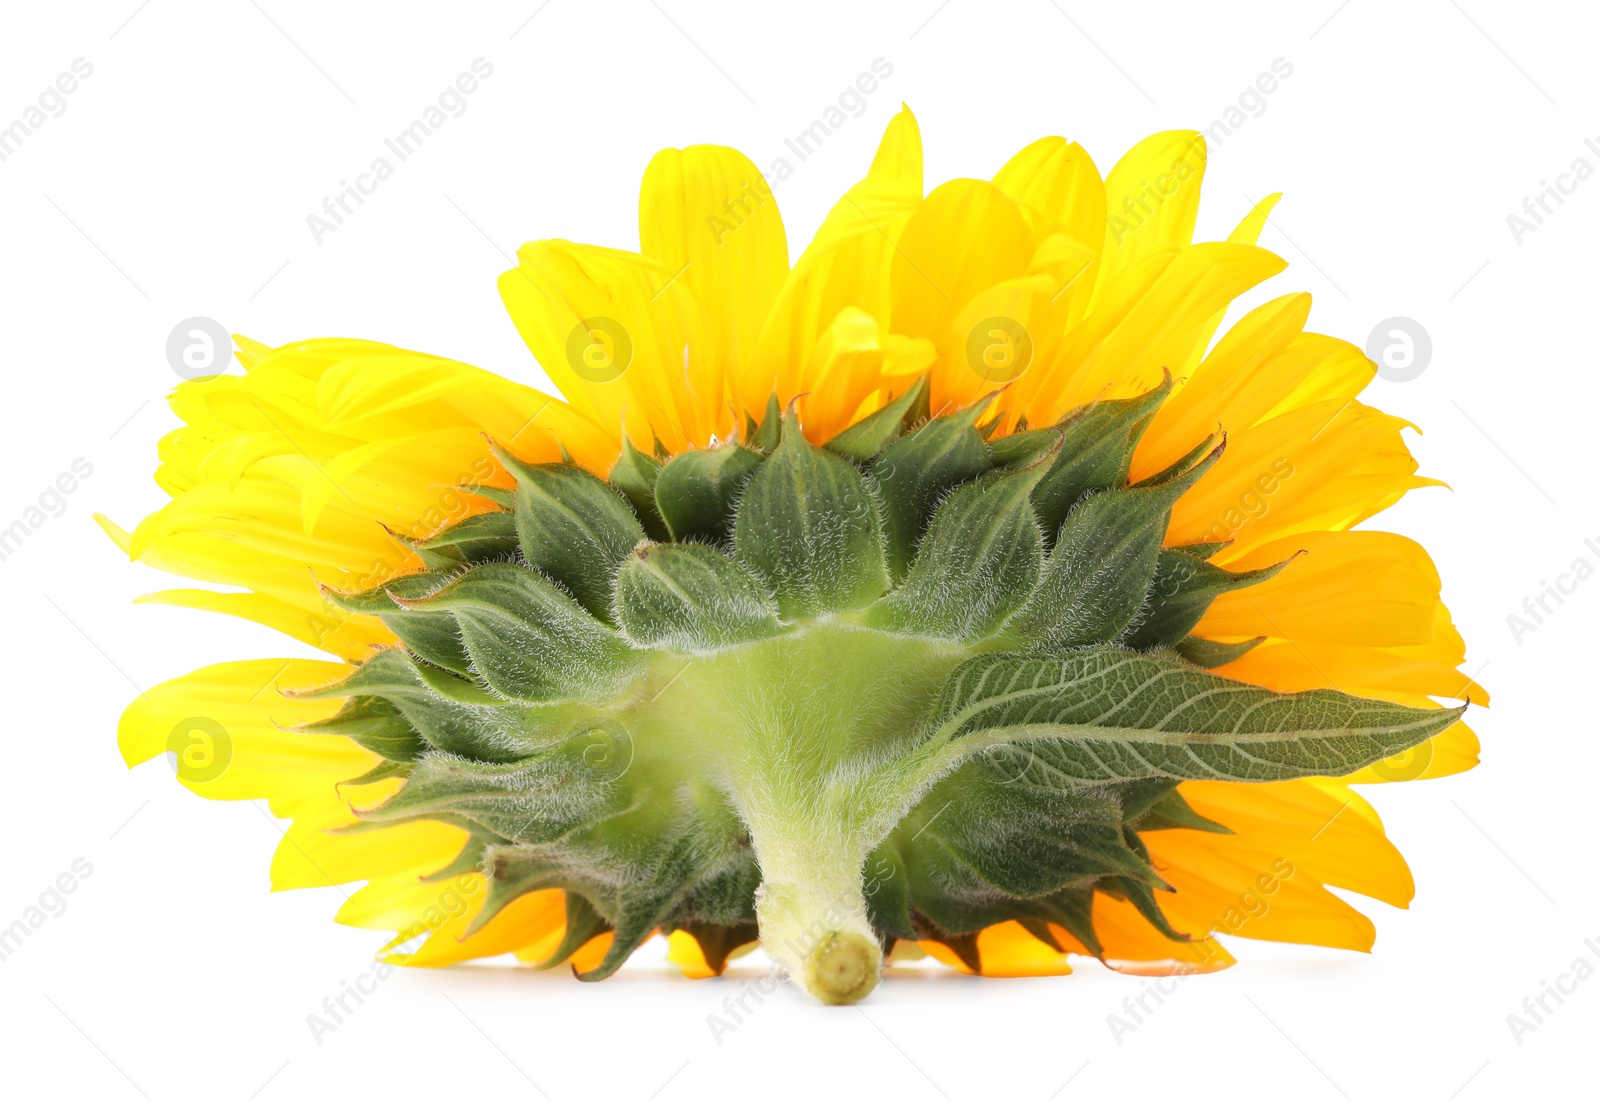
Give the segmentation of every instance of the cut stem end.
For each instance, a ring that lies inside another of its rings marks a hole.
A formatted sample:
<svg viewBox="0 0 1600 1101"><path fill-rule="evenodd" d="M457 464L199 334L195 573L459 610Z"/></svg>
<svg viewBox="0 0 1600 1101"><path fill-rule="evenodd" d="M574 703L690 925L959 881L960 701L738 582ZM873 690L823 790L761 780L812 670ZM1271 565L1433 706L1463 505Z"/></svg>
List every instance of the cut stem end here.
<svg viewBox="0 0 1600 1101"><path fill-rule="evenodd" d="M825 1004L836 1005L854 1004L873 990L877 984L882 963L882 952L875 941L850 932L836 932L827 936L806 960L803 981L807 990Z"/></svg>

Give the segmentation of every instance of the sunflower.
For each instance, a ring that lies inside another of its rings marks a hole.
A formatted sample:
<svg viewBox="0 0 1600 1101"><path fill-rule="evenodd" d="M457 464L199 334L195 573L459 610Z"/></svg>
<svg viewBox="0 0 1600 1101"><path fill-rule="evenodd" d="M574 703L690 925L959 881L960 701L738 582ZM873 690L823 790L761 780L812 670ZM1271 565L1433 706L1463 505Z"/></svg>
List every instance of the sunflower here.
<svg viewBox="0 0 1600 1101"><path fill-rule="evenodd" d="M1427 552L1404 536L1356 527L1421 485L1398 420L1358 400L1376 367L1352 344L1307 331L1308 294L1268 300L1216 336L1231 301L1286 267L1256 241L1278 196L1259 202L1224 242L1192 242L1207 150L1198 133L1168 131L1139 142L1104 178L1082 147L1053 137L1026 146L990 180L954 179L925 194L917 121L904 109L891 121L866 176L842 197L793 266L772 186L743 154L715 145L659 152L643 177L637 253L550 240L525 245L498 287L518 331L565 401L458 362L364 341L326 338L273 347L236 337L243 373L183 382L170 399L183 424L161 441L158 483L173 499L130 532L100 521L130 558L209 584L143 598L251 618L332 656L215 664L151 689L126 710L118 737L129 765L171 753L180 783L211 799L264 799L289 825L270 868L274 889L356 883L337 920L391 933L386 960L427 967L503 954L599 980L658 932L686 974L710 976L756 941L799 985L826 1003L854 1002L875 986L886 958L922 954L982 975L1063 974L1073 953L1134 973L1210 971L1233 962L1219 935L1369 950L1374 926L1329 886L1405 907L1414 890L1407 866L1355 785L1441 776L1473 767L1478 747L1460 712L1485 694L1457 669L1465 656Z"/></svg>

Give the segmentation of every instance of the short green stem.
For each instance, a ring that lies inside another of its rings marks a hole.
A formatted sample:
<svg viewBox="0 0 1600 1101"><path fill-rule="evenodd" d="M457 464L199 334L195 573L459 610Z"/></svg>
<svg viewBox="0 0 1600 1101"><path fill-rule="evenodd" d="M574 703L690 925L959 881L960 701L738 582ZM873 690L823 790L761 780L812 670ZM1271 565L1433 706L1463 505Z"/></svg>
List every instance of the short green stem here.
<svg viewBox="0 0 1600 1101"><path fill-rule="evenodd" d="M824 1004L849 1005L866 996L877 984L883 962L882 952L865 912L859 865L855 863L849 876L830 874L799 879L766 877L757 893L757 912L764 950L793 981Z"/></svg>

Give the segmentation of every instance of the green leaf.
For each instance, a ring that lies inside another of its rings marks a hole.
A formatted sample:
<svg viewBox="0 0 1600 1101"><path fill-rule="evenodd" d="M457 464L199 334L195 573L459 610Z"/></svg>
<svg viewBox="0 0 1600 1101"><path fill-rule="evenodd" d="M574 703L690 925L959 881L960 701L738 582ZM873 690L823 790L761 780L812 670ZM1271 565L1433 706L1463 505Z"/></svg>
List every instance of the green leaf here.
<svg viewBox="0 0 1600 1101"><path fill-rule="evenodd" d="M858 463L865 463L902 435L907 424L914 422L918 408L926 415L928 387L927 376L923 374L902 394L880 409L842 431L825 445L827 449Z"/></svg>
<svg viewBox="0 0 1600 1101"><path fill-rule="evenodd" d="M968 641L990 636L1025 602L1038 581L1043 563L1043 542L1028 496L1054 455L1047 451L1029 467L1013 473L989 472L951 492L936 510L905 583L869 608L864 618L866 625L889 631Z"/></svg>
<svg viewBox="0 0 1600 1101"><path fill-rule="evenodd" d="M890 577L897 583L905 577L926 527L943 496L954 487L971 480L993 466L986 442L973 426L992 401L993 395L964 410L928 421L912 433L892 443L872 459L868 469L882 503L886 554Z"/></svg>
<svg viewBox="0 0 1600 1101"><path fill-rule="evenodd" d="M781 633L775 601L742 564L715 548L694 544L649 544L638 547L626 560L617 578L617 606L620 625L629 638L640 647L700 655Z"/></svg>
<svg viewBox="0 0 1600 1101"><path fill-rule="evenodd" d="M734 443L717 447L686 451L667 462L661 469L655 484L655 502L672 540L679 542L691 540L709 543L720 543L732 535L736 499L749 478L763 460L759 453Z"/></svg>
<svg viewBox="0 0 1600 1101"><path fill-rule="evenodd" d="M862 475L849 461L806 442L792 411L785 416L782 437L775 451L753 475L740 501L735 526L736 556L775 592L781 616L791 620L865 606L889 587L877 507Z"/></svg>
<svg viewBox="0 0 1600 1101"><path fill-rule="evenodd" d="M497 694L507 699L530 702L603 700L615 695L641 668L642 660L617 633L595 620L569 596L533 570L512 563L476 566L436 591L415 601L401 601L404 608L453 614L477 675Z"/></svg>
<svg viewBox="0 0 1600 1101"><path fill-rule="evenodd" d="M1464 709L1410 708L1324 689L1287 695L1218 677L1163 653L1140 654L1113 647L1094 647L1047 658L1006 653L978 656L962 664L946 683L929 724L938 740L963 739L968 753L1011 743L1041 743L1034 751L1062 781L1097 783L1155 777L1268 781L1305 776L1343 776L1422 742L1453 724Z"/></svg>
<svg viewBox="0 0 1600 1101"><path fill-rule="evenodd" d="M1263 569L1234 573L1177 550L1160 552L1145 608L1121 640L1129 648L1144 649L1172 646L1182 641L1202 618L1214 600L1223 594L1258 584L1276 575L1293 559Z"/></svg>
<svg viewBox="0 0 1600 1101"><path fill-rule="evenodd" d="M1128 627L1145 604L1173 503L1214 463L1216 454L1185 475L1160 486L1111 490L1095 494L1074 509L1063 524L1032 597L1007 626L1007 633L1024 643L1057 649L1117 639Z"/></svg>
<svg viewBox="0 0 1600 1101"><path fill-rule="evenodd" d="M1173 648L1181 657L1202 668L1213 669L1230 663L1247 653L1265 640L1265 636L1234 643L1224 643L1197 637L1192 635L1174 644Z"/></svg>
<svg viewBox="0 0 1600 1101"><path fill-rule="evenodd" d="M630 504L615 489L578 466L563 464L526 465L502 453L500 459L517 479L515 525L524 560L531 566L566 589L590 614L609 622L612 612L612 585L617 567L645 534Z"/></svg>
<svg viewBox="0 0 1600 1101"><path fill-rule="evenodd" d="M1163 382L1148 393L1126 400L1100 402L1074 412L1059 424L1065 441L1052 469L1041 480L1034 492L1034 505L1046 533L1047 544L1052 543L1062 523L1074 506L1088 493L1125 486L1134 451L1146 427L1171 391L1171 374L1164 374Z"/></svg>
<svg viewBox="0 0 1600 1101"><path fill-rule="evenodd" d="M660 460L637 450L624 433L620 456L610 472L608 481L628 500L645 532L651 539L665 540L671 538L654 502L654 487L662 464Z"/></svg>

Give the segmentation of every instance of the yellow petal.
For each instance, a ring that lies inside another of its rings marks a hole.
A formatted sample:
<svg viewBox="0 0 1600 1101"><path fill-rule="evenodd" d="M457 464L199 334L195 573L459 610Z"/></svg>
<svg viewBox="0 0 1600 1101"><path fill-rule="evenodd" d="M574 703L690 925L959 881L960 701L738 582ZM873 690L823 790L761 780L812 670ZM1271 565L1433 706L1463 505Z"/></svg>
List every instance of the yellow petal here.
<svg viewBox="0 0 1600 1101"><path fill-rule="evenodd" d="M817 341L845 308L855 307L887 326L889 318L889 265L905 223L922 200L922 155L920 134L911 111L903 109L889 124L867 176L841 197L787 278L758 341L757 355L736 386L747 413L759 418L774 391L783 405L803 389L801 376Z"/></svg>
<svg viewBox="0 0 1600 1101"><path fill-rule="evenodd" d="M968 301L997 284L1026 275L1034 247L1032 234L1016 203L991 183L975 180L953 180L935 189L906 223L890 263L890 330L931 340L939 350L930 395L932 407L939 410L948 401L961 401L975 377L966 355L968 333L953 332L953 321Z"/></svg>
<svg viewBox="0 0 1600 1101"><path fill-rule="evenodd" d="M1260 568L1286 559L1298 551L1307 552L1271 580L1218 597L1194 631L1206 638L1251 638L1264 635L1301 642L1383 646L1401 646L1425 642L1431 637L1440 579L1426 551L1411 539L1389 533L1357 531L1353 532L1310 532L1269 543L1229 565L1237 570Z"/></svg>
<svg viewBox="0 0 1600 1101"><path fill-rule="evenodd" d="M723 365L714 358L698 303L681 278L683 273L639 254L555 240L525 244L518 252L519 266L499 277L500 293L523 339L547 373L575 406L606 427L626 422L632 443L648 453L657 438L672 451L706 444L713 434L726 434L732 424L731 411L723 410Z"/></svg>
<svg viewBox="0 0 1600 1101"><path fill-rule="evenodd" d="M1126 272L1151 255L1188 245L1192 239L1206 162L1206 149L1203 137L1195 131L1167 131L1150 136L1132 147L1109 172L1105 183L1107 224L1097 298L1109 297Z"/></svg>
<svg viewBox="0 0 1600 1101"><path fill-rule="evenodd" d="M706 353L720 363L730 379L741 379L754 358L760 330L789 272L788 247L778 204L764 175L740 152L722 146L699 145L657 152L645 172L639 203L641 252L678 275L702 309L711 346Z"/></svg>

